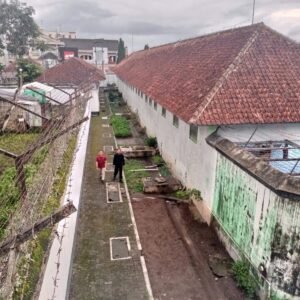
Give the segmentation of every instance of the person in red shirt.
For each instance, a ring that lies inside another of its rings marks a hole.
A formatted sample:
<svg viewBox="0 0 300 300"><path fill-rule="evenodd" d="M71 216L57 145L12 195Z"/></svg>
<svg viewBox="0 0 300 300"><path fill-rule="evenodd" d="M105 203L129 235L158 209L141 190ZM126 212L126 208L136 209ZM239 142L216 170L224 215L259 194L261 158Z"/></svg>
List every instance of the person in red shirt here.
<svg viewBox="0 0 300 300"><path fill-rule="evenodd" d="M96 157L96 168L99 169L100 173L100 179L103 183L105 179L106 164L107 158L103 151L99 151L99 152Z"/></svg>

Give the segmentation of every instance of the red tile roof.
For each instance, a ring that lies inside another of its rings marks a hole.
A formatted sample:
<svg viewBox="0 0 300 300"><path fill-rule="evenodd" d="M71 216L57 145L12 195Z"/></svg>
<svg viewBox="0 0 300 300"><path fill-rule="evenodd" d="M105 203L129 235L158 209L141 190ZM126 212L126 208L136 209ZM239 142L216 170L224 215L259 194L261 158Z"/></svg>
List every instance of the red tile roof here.
<svg viewBox="0 0 300 300"><path fill-rule="evenodd" d="M95 82L106 79L102 71L94 66L78 58L71 58L51 68L46 70L43 74L38 77L37 80L42 83L47 83L58 86L77 86L86 81L89 80L92 82Z"/></svg>
<svg viewBox="0 0 300 300"><path fill-rule="evenodd" d="M285 37L262 24L233 29L158 47L134 53L119 64L115 71L119 78L140 90L186 122L202 125L240 124L255 123L300 122L300 48L298 44Z"/></svg>

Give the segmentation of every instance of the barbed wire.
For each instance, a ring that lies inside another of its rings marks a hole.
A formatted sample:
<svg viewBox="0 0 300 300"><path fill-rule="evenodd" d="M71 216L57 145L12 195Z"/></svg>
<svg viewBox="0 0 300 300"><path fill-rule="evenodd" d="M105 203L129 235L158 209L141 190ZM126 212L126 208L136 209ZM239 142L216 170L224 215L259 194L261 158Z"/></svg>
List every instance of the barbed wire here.
<svg viewBox="0 0 300 300"><path fill-rule="evenodd" d="M76 153L81 146L81 140L77 142L75 150L69 153L66 151L72 137L76 140L79 130L77 125L69 131L66 129L83 120L90 97L91 84L85 84L81 89L77 89L73 94L72 99L67 105L53 105L52 119L45 127L33 132L31 128L27 128L21 132L16 131L13 135L17 142L12 147L18 157L14 160L19 162L14 166L12 162L12 158L6 157L0 154L4 160L6 159L11 162L7 164L8 168L0 170L0 181L8 169L13 170L9 179L7 190L12 195L6 195L0 199L0 209L14 207L8 213L6 218L0 218L0 231L2 230L0 240L19 231L26 226L34 225L36 221L45 216L45 209L54 183L57 178L57 172L60 166L64 155L66 160L71 161L71 170L72 170ZM27 136L31 135L35 137L27 145L21 144L22 140L17 139L20 135ZM63 175L56 184L58 186L65 185ZM70 178L67 185L69 190L72 186L72 174L70 174ZM25 182L26 187L25 191L20 190L19 184ZM24 244L19 251L26 252L28 242ZM33 172L33 175L29 183L27 174ZM4 132L0 138L7 137L7 133ZM70 191L67 195L70 202ZM35 238L35 233L33 232L31 237ZM10 150L8 146L4 149ZM60 132L64 133L59 137ZM14 118L19 117L14 114ZM18 264L15 260L14 265ZM21 108L18 112L22 112ZM62 242L63 236L60 238Z"/></svg>

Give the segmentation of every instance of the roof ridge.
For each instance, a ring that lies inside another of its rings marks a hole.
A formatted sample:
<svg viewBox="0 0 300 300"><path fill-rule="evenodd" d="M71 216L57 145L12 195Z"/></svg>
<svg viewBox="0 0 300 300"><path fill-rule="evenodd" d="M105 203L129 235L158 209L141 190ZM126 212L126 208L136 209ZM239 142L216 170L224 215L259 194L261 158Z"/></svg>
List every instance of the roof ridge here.
<svg viewBox="0 0 300 300"><path fill-rule="evenodd" d="M189 124L194 122L199 118L200 118L203 113L219 90L223 85L225 81L230 75L231 73L237 69L241 62L244 56L252 45L253 45L257 38L259 34L259 30L262 27L258 27L250 37L247 41L230 64L222 74L210 91L206 94L205 98L201 103L198 108L189 120Z"/></svg>
<svg viewBox="0 0 300 300"><path fill-rule="evenodd" d="M263 26L267 26L262 22L259 22L259 23L250 24L250 25L243 26L232 28L230 28L205 34L187 38L185 39L175 41L164 44L151 47L148 49L147 50L143 49L136 51L132 53L128 56L128 58L131 56L135 54L145 52L143 51L151 52L151 50L153 50L167 46L173 45L179 43L186 42L197 39L209 37L215 35L217 35L238 30L252 27L261 28L262 24Z"/></svg>

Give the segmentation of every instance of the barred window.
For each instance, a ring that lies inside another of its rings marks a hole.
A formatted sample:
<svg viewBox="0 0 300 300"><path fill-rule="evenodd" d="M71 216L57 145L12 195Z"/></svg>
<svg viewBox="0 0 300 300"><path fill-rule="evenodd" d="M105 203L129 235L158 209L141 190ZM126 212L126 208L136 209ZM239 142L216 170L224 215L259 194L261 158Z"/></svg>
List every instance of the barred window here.
<svg viewBox="0 0 300 300"><path fill-rule="evenodd" d="M193 142L197 143L198 131L198 126L196 125L191 124L190 127L189 133L189 137Z"/></svg>
<svg viewBox="0 0 300 300"><path fill-rule="evenodd" d="M179 120L177 116L173 115L173 127L174 125L177 129L179 126Z"/></svg>

